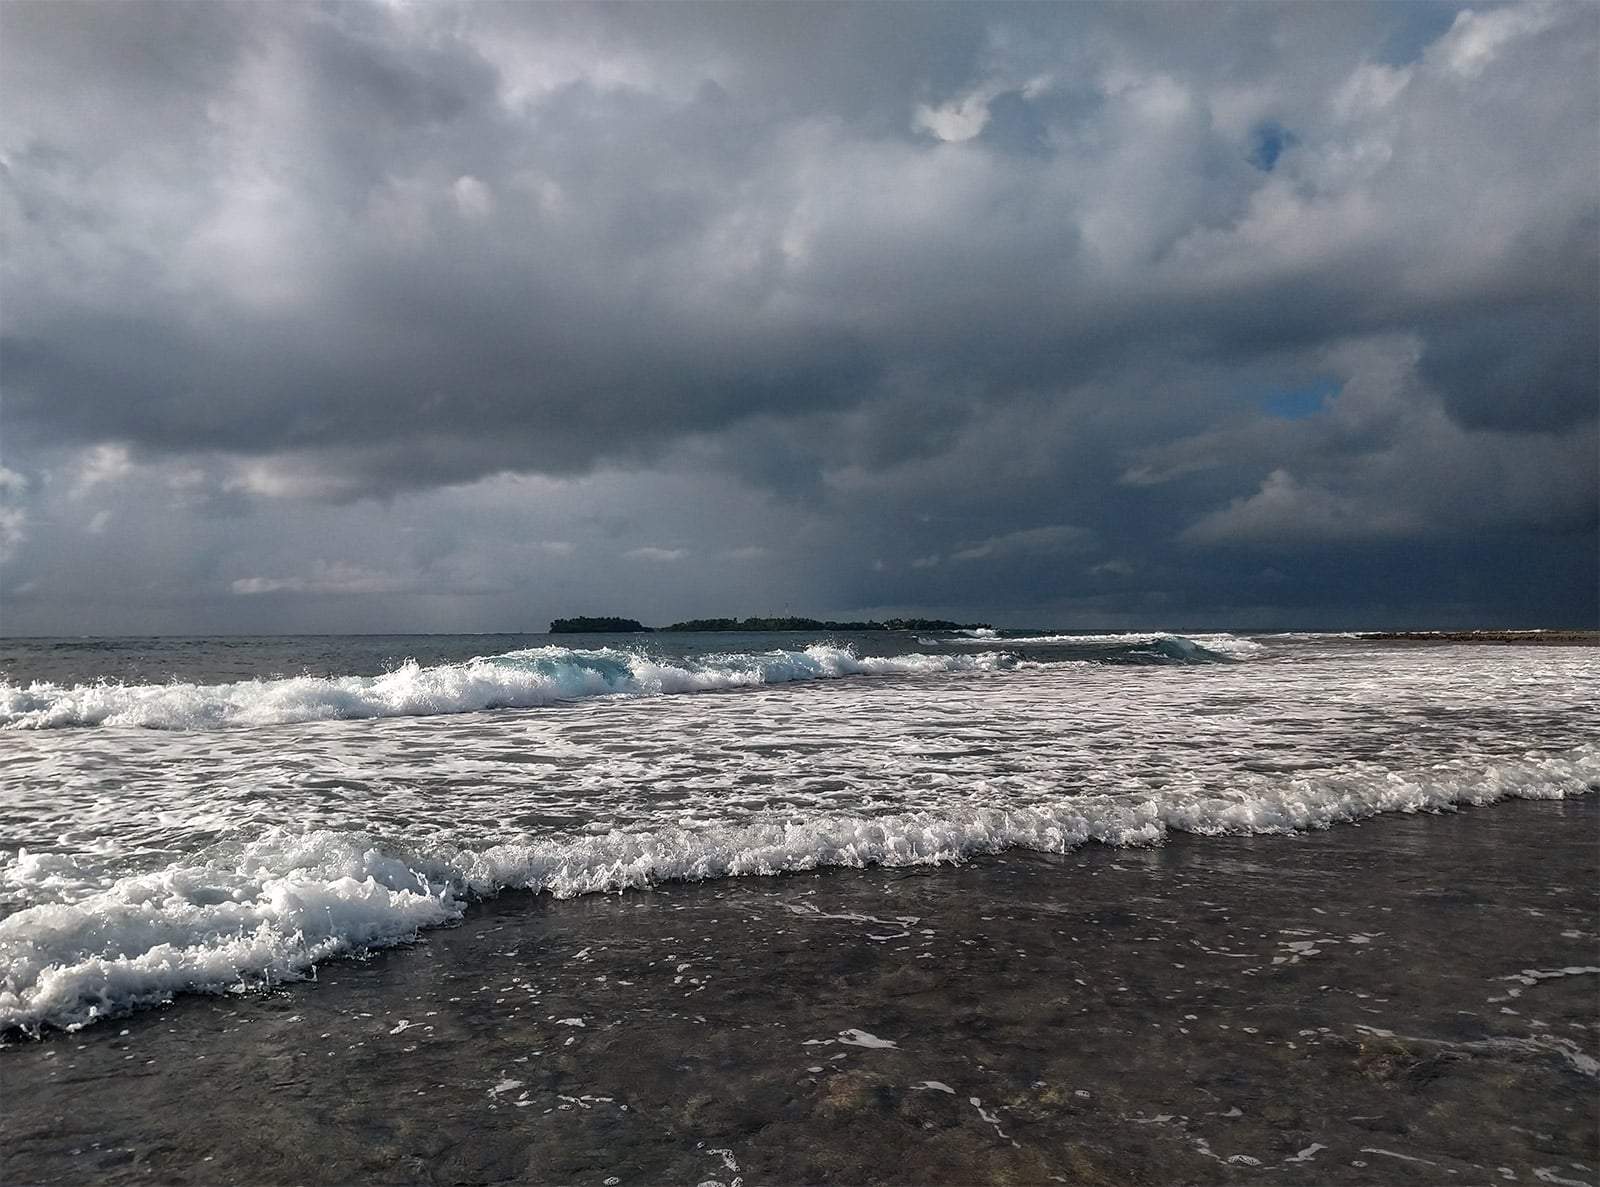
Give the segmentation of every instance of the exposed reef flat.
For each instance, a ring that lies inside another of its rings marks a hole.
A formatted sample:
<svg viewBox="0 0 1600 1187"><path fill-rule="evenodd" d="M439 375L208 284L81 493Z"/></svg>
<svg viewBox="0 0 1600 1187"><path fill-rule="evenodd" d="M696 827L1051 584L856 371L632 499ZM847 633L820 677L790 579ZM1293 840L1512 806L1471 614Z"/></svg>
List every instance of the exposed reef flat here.
<svg viewBox="0 0 1600 1187"><path fill-rule="evenodd" d="M1419 631L1361 632L1358 637L1368 640L1539 645L1600 646L1600 631L1574 630L1476 630L1472 631Z"/></svg>

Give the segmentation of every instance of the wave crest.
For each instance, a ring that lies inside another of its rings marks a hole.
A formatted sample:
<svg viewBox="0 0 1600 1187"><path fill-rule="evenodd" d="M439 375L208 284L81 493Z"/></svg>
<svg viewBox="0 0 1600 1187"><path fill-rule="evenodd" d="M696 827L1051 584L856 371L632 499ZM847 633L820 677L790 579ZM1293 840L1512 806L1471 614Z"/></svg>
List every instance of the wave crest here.
<svg viewBox="0 0 1600 1187"><path fill-rule="evenodd" d="M296 677L211 685L186 683L129 685L109 682L68 686L38 682L25 687L0 682L0 729L131 727L172 730L208 730L245 726L464 713L503 708L531 708L601 696L651 696L864 675L918 675L997 668L1004 660L999 654L859 657L841 646L815 645L802 650L715 654L693 658L669 659L613 649L581 650L545 647L423 668L413 661L377 676Z"/></svg>
<svg viewBox="0 0 1600 1187"><path fill-rule="evenodd" d="M328 957L407 942L421 930L457 919L472 899L515 888L562 897L643 887L662 882L773 874L832 866L910 866L948 863L1018 847L1062 853L1092 841L1116 845L1157 845L1172 831L1209 835L1283 833L1364 819L1381 813L1437 810L1510 798L1559 799L1600 788L1600 746L1586 745L1561 755L1465 767L1456 761L1405 775L1371 763L1334 778L1263 780L1224 794L1088 795L1030 807L957 807L883 815L825 814L806 819L612 831L602 835L525 836L477 850L433 843L406 849L359 834L274 827L246 845L223 846L160 871L124 877L90 890L80 886L72 901L31 906L0 921L0 1032L72 1028L189 990L227 990L301 977ZM63 872L23 851L4 871L7 884L61 877Z"/></svg>

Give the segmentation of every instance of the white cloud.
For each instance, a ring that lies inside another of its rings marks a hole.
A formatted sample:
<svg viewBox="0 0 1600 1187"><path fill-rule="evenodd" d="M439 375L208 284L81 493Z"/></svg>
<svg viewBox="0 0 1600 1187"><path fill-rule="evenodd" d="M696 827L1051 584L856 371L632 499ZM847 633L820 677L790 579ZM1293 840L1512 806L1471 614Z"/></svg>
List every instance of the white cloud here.
<svg viewBox="0 0 1600 1187"><path fill-rule="evenodd" d="M119 444L106 444L92 447L78 457L72 486L73 494L81 497L97 487L104 485L115 485L128 478L135 470L126 446Z"/></svg>
<svg viewBox="0 0 1600 1187"><path fill-rule="evenodd" d="M477 178L468 175L457 178L452 188L454 199L458 210L462 217L470 221L482 221L488 218L495 206L492 193L486 184Z"/></svg>
<svg viewBox="0 0 1600 1187"><path fill-rule="evenodd" d="M1268 475L1254 495L1233 500L1225 509L1207 514L1183 532L1180 539L1193 544L1270 544L1393 537L1417 531L1422 523L1404 509L1366 505L1357 498L1314 487L1306 487L1281 468Z"/></svg>
<svg viewBox="0 0 1600 1187"><path fill-rule="evenodd" d="M624 555L630 558L649 562L666 564L678 562L684 559L689 555L688 550L681 548L664 548L652 546L645 546L628 550Z"/></svg>
<svg viewBox="0 0 1600 1187"><path fill-rule="evenodd" d="M341 562L328 562L320 559L313 562L310 574L281 577L252 576L233 580L229 586L233 594L241 596L255 596L277 593L342 595L392 593L415 588L415 581Z"/></svg>
<svg viewBox="0 0 1600 1187"><path fill-rule="evenodd" d="M1592 520L1600 497L1594 426L1582 432L1501 433L1463 428L1419 377L1420 344L1410 335L1381 335L1333 344L1322 353L1322 364L1344 380L1324 413L1293 422L1271 421L1271 432L1243 428L1231 433L1210 433L1171 445L1156 461L1166 469L1138 468L1123 477L1130 481L1169 480L1197 467L1190 457L1206 457L1213 468L1236 471L1251 464L1272 467L1256 491L1195 519L1178 537L1189 544L1285 545L1325 541L1376 540L1481 531L1571 531ZM1292 454L1295 469L1272 461Z"/></svg>
<svg viewBox="0 0 1600 1187"><path fill-rule="evenodd" d="M1125 560L1118 558L1114 558L1090 567L1088 571L1091 576L1110 576L1125 577L1133 575L1135 568Z"/></svg>
<svg viewBox="0 0 1600 1187"><path fill-rule="evenodd" d="M1450 70L1470 79L1480 76L1509 42L1542 32L1556 22L1555 4L1534 2L1483 11L1464 10L1458 14L1450 30L1430 51L1429 56L1439 56Z"/></svg>
<svg viewBox="0 0 1600 1187"><path fill-rule="evenodd" d="M10 499L22 496L30 485L26 476L0 465L0 561L9 560L27 539L27 516L24 508L8 505Z"/></svg>
<svg viewBox="0 0 1600 1187"><path fill-rule="evenodd" d="M359 475L329 467L326 460L313 455L290 454L270 459L233 462L234 473L222 483L225 489L273 500L335 500L359 495L364 485Z"/></svg>
<svg viewBox="0 0 1600 1187"><path fill-rule="evenodd" d="M982 132L990 117L989 105L999 91L999 87L987 86L972 91L958 99L937 105L919 104L914 113L913 123L916 128L928 132L941 141L958 143L971 140Z"/></svg>

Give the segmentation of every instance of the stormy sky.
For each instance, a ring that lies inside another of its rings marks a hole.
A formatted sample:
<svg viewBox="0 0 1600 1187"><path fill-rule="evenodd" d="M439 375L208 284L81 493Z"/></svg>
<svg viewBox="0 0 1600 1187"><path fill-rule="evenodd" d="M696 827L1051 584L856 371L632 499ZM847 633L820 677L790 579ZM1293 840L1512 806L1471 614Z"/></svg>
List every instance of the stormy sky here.
<svg viewBox="0 0 1600 1187"><path fill-rule="evenodd" d="M555 615L927 615L1062 628L1595 626L1600 459L1600 4L996 4L40 3L12 0L0 10L0 621L5 634L540 630Z"/></svg>

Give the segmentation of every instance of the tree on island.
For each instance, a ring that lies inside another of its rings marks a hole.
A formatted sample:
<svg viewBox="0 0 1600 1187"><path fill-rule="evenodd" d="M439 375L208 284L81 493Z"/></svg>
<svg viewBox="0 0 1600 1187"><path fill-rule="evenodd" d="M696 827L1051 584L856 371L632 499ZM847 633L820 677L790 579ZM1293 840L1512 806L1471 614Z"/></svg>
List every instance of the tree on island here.
<svg viewBox="0 0 1600 1187"><path fill-rule="evenodd" d="M551 620L548 633L629 633L648 632L652 629L644 626L636 620L619 617L580 617Z"/></svg>

